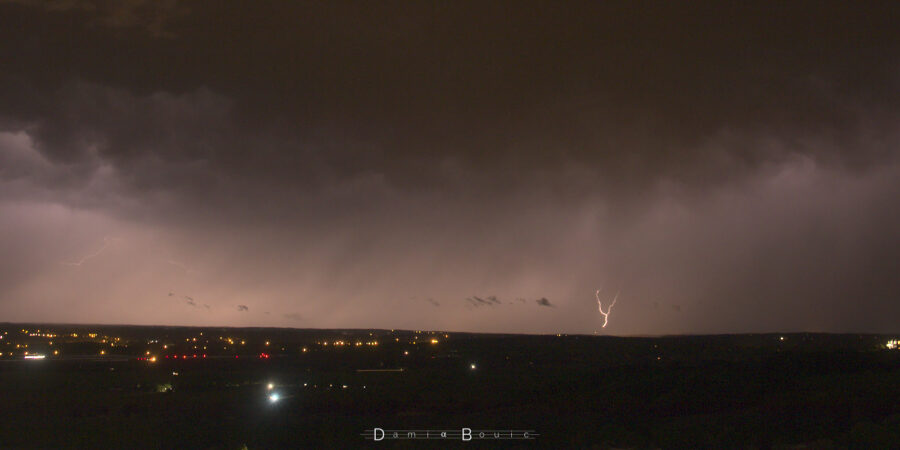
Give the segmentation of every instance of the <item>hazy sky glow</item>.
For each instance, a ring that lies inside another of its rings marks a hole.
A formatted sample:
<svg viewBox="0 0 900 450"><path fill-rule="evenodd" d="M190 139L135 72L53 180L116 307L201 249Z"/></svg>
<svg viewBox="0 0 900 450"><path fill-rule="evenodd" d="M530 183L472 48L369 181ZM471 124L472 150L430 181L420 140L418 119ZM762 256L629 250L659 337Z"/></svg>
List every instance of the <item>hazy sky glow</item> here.
<svg viewBox="0 0 900 450"><path fill-rule="evenodd" d="M787 331L896 331L900 309L900 37L891 25L900 22L898 4L798 3L737 8L721 4L506 2L189 2L0 0L0 319L7 321L418 329L585 334L602 330L594 292L622 292L603 334L640 334Z"/></svg>

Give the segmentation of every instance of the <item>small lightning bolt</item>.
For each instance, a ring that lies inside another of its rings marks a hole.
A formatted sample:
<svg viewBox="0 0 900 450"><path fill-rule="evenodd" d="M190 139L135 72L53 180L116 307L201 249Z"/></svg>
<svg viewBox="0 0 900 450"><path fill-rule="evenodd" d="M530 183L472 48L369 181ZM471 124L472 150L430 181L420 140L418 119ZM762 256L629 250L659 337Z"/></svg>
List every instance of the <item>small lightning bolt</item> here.
<svg viewBox="0 0 900 450"><path fill-rule="evenodd" d="M61 262L62 264L70 266L74 266L79 267L89 259L93 258L99 255L108 247L109 243L116 240L115 238L104 237L102 247L95 252L90 254L83 257L77 262Z"/></svg>
<svg viewBox="0 0 900 450"><path fill-rule="evenodd" d="M599 296L601 289L598 289L595 294L595 296L598 302L598 306L599 312L603 315L604 319L603 323L602 328L605 328L608 322L608 317L611 312L612 308L615 304L619 295L620 291L618 291L613 299L606 312L603 311L602 306L602 302Z"/></svg>
<svg viewBox="0 0 900 450"><path fill-rule="evenodd" d="M194 272L194 271L185 264L181 262L171 259L169 259L165 261L166 263L180 268L184 270L186 274L190 274Z"/></svg>

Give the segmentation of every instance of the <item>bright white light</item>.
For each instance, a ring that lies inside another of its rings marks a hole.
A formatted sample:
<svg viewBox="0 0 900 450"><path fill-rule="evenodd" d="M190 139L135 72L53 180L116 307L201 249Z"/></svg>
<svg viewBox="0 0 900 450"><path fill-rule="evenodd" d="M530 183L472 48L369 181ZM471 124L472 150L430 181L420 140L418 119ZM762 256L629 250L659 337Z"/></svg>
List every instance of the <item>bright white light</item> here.
<svg viewBox="0 0 900 450"><path fill-rule="evenodd" d="M273 383L269 383L267 386L268 391L269 390L272 390L274 388L274 384Z"/></svg>
<svg viewBox="0 0 900 450"><path fill-rule="evenodd" d="M606 327L608 321L608 317L611 312L612 308L615 304L619 295L619 292L617 292L612 302L605 313L603 312L602 307L602 302L599 296L601 289L598 289L595 294L595 296L598 302L598 306L599 312L603 315L604 319L603 323L602 328Z"/></svg>
<svg viewBox="0 0 900 450"><path fill-rule="evenodd" d="M278 401L280 397L279 396L277 393L273 393L269 395L269 401L272 403L274 403Z"/></svg>
<svg viewBox="0 0 900 450"><path fill-rule="evenodd" d="M470 366L470 368L471 370L475 370L476 368L476 364L472 363Z"/></svg>
<svg viewBox="0 0 900 450"><path fill-rule="evenodd" d="M45 355L36 354L34 355L25 355L24 358L27 359L44 359L45 357Z"/></svg>

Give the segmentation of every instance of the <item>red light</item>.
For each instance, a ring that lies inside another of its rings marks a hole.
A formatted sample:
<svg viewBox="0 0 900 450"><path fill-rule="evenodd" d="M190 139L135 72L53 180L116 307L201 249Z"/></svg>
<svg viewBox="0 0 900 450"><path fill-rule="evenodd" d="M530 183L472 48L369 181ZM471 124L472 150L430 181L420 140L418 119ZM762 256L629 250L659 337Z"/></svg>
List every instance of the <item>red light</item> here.
<svg viewBox="0 0 900 450"><path fill-rule="evenodd" d="M197 355L195 354L194 353L193 358L197 358Z"/></svg>
<svg viewBox="0 0 900 450"><path fill-rule="evenodd" d="M207 355L205 354L202 355L203 358L207 358Z"/></svg>
<svg viewBox="0 0 900 450"><path fill-rule="evenodd" d="M236 360L238 358L240 357L237 355L235 355Z"/></svg>

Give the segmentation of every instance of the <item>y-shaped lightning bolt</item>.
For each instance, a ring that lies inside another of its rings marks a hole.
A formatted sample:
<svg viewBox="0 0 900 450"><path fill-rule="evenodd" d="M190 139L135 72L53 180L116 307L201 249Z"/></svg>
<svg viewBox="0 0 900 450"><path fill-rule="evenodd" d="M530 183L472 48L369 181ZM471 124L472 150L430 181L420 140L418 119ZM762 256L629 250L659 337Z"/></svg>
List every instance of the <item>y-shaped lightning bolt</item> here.
<svg viewBox="0 0 900 450"><path fill-rule="evenodd" d="M62 262L62 264L72 266L80 266L86 261L91 258L95 257L99 255L106 249L110 242L116 240L115 238L104 237L104 241L103 245L100 249L93 253L82 257L79 261L75 262Z"/></svg>
<svg viewBox="0 0 900 450"><path fill-rule="evenodd" d="M603 323L602 328L606 327L608 321L608 317L610 313L612 308L615 304L619 295L620 291L617 292L612 302L608 308L606 312L603 312L602 307L602 302L599 297L600 289L598 289L595 294L598 302L598 306L599 312L603 315L604 319Z"/></svg>

